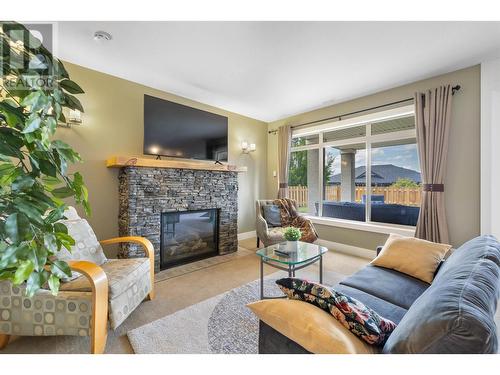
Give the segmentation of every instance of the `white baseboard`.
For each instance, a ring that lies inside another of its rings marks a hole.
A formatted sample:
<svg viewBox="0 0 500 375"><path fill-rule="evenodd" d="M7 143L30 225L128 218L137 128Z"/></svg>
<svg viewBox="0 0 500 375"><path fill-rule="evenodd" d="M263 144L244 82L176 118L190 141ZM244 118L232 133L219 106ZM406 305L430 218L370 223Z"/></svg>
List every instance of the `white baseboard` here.
<svg viewBox="0 0 500 375"><path fill-rule="evenodd" d="M238 240L244 240L256 237L256 232L255 230L253 231L246 232L240 233L238 235Z"/></svg>
<svg viewBox="0 0 500 375"><path fill-rule="evenodd" d="M360 257L372 260L376 257L376 251L364 248L348 245L322 239L318 239L315 243L319 244L319 245L327 247L328 249L332 251Z"/></svg>

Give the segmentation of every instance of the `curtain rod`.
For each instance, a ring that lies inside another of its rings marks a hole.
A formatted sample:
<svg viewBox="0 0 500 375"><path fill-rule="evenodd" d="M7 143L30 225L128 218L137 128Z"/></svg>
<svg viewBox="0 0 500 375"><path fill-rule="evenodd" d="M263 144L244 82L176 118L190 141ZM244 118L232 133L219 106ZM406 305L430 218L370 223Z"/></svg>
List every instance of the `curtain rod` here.
<svg viewBox="0 0 500 375"><path fill-rule="evenodd" d="M405 99L368 108L352 112L334 116L304 123L296 125L291 126L292 129L295 128L329 120L337 119L341 120L343 116L344 117L376 109L384 108L385 107L403 103L414 100L414 97ZM452 87L452 95L453 95L462 88L459 84ZM276 134L278 129L268 131L269 134Z"/></svg>

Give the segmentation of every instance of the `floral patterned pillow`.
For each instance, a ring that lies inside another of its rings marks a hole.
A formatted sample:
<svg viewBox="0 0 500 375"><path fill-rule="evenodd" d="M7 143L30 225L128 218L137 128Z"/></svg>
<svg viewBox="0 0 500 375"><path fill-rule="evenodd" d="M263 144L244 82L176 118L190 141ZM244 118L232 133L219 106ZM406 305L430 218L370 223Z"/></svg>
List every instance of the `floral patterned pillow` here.
<svg viewBox="0 0 500 375"><path fill-rule="evenodd" d="M286 294L289 299L301 300L312 304L328 312L332 315L346 328L369 344L383 346L392 332L396 327L396 323L382 317L374 311L359 301L351 297L345 295L331 288L328 288L320 284L297 278L284 278L276 281L281 290Z"/></svg>

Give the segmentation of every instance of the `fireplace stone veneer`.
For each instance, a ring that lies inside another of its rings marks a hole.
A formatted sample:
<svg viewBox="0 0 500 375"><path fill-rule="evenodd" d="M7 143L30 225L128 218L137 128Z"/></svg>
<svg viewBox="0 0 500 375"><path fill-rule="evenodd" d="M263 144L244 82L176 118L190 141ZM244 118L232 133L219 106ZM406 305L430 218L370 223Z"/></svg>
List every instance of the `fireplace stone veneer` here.
<svg viewBox="0 0 500 375"><path fill-rule="evenodd" d="M155 272L160 271L161 213L176 210L182 211L187 210L219 209L219 242L218 251L219 255L237 251L238 181L237 172L160 168L151 168L131 166L120 168L119 177L119 236L142 236L148 238L153 244L155 251ZM117 255L121 258L130 258L144 256L140 246L133 244L122 244Z"/></svg>

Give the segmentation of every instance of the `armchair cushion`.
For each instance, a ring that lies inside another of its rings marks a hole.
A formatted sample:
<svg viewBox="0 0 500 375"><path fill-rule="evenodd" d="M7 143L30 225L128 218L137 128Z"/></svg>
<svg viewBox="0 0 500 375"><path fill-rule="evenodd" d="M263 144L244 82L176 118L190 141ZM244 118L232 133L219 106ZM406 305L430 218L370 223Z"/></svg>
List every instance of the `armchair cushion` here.
<svg viewBox="0 0 500 375"><path fill-rule="evenodd" d="M116 329L146 297L151 290L150 262L148 258L132 258L130 259L116 259L110 260L101 265L108 279L109 291L109 320L112 328ZM91 287L86 278L82 276L75 280L61 284L60 290L64 291L90 291Z"/></svg>
<svg viewBox="0 0 500 375"><path fill-rule="evenodd" d="M280 227L282 226L281 219L280 209L277 205L271 204L267 205L263 205L263 215L265 219L269 226L270 227Z"/></svg>
<svg viewBox="0 0 500 375"><path fill-rule="evenodd" d="M131 258L129 259L112 259L101 265L101 267L105 273L108 279L109 291L109 299L112 299L121 294L132 287L136 280L145 273L149 272L149 258ZM67 282L63 282L60 287L60 290L69 291L92 291L91 286L86 277L82 276L74 280Z"/></svg>

